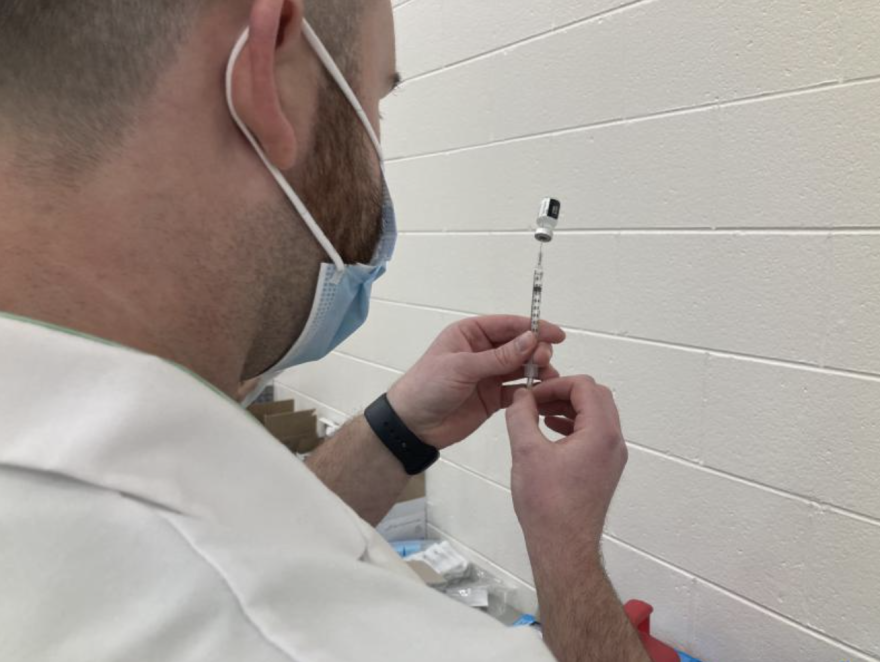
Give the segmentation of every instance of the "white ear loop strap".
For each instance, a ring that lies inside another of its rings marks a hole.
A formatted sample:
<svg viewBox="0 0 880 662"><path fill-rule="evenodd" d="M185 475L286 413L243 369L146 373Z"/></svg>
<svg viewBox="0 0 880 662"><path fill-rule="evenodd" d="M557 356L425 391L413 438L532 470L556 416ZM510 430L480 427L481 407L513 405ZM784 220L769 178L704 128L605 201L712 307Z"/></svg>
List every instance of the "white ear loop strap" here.
<svg viewBox="0 0 880 662"><path fill-rule="evenodd" d="M303 32L306 39L327 71L337 84L352 106L367 132L375 148L384 173L384 160L380 142L360 102L343 74L332 57L307 21L303 21Z"/></svg>
<svg viewBox="0 0 880 662"><path fill-rule="evenodd" d="M280 171L270 160L253 134L241 119L235 108L233 93L233 78L234 68L249 37L249 29L245 29L235 46L230 57L226 73L226 87L227 103L232 117L238 127L251 144L262 161L289 199L318 242L333 262L339 274L347 268L340 255ZM371 138L375 140L375 135L370 126L369 131ZM320 43L312 32L311 37ZM356 110L361 109L358 102ZM327 51L321 47L325 55Z"/></svg>

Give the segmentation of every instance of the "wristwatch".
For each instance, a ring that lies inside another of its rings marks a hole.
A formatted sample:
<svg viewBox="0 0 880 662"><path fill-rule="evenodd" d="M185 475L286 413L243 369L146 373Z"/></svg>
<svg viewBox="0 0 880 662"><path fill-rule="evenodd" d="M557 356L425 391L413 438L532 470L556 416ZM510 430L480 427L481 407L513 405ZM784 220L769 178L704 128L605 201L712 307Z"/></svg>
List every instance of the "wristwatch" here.
<svg viewBox="0 0 880 662"><path fill-rule="evenodd" d="M383 394L366 409L364 414L368 423L378 438L395 457L400 461L408 475L416 475L423 472L439 459L439 451L434 447L421 441L406 425L392 408L388 400L387 394Z"/></svg>

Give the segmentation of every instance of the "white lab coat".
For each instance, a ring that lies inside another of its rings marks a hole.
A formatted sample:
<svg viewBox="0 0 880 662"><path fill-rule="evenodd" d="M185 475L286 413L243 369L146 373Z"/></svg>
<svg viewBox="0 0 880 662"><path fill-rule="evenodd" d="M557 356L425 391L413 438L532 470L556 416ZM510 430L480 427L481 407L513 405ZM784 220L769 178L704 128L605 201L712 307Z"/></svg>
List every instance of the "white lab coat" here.
<svg viewBox="0 0 880 662"><path fill-rule="evenodd" d="M421 585L382 538L236 404L180 367L145 353L4 315L0 319L0 662L344 662L361 661L401 662L553 660L533 632L508 628Z"/></svg>

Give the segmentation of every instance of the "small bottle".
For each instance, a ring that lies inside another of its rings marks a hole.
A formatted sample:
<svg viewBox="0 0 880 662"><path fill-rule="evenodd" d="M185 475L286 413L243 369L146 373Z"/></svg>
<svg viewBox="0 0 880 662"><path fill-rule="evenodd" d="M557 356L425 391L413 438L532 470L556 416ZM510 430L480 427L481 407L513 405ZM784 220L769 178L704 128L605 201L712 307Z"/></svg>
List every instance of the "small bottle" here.
<svg viewBox="0 0 880 662"><path fill-rule="evenodd" d="M547 243L552 241L556 227L558 223L561 210L561 204L559 200L552 198L546 198L542 202L534 235L537 240L543 243Z"/></svg>

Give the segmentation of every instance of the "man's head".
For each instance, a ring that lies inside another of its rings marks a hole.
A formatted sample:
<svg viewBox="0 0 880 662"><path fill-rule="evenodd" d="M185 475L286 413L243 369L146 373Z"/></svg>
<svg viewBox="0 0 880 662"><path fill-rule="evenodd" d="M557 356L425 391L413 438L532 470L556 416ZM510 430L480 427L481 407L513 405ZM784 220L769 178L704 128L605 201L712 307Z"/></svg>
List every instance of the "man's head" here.
<svg viewBox="0 0 880 662"><path fill-rule="evenodd" d="M312 301L319 262L328 260L233 124L224 103L223 73L231 47L247 26L251 35L232 76L236 108L275 166L283 172L346 262L368 262L380 231L381 185L378 159L363 126L302 35L305 16L345 74L378 133L378 101L396 84L391 12L388 0L313 0L305 9L299 0L0 0L0 183L0 201L14 213L0 220L0 239L19 249L2 273L19 287L0 289L0 308L72 326L181 361L231 392L232 380L260 373L284 353L302 327ZM197 358L191 344L201 336L202 352ZM75 310L68 302L75 298L84 304Z"/></svg>

